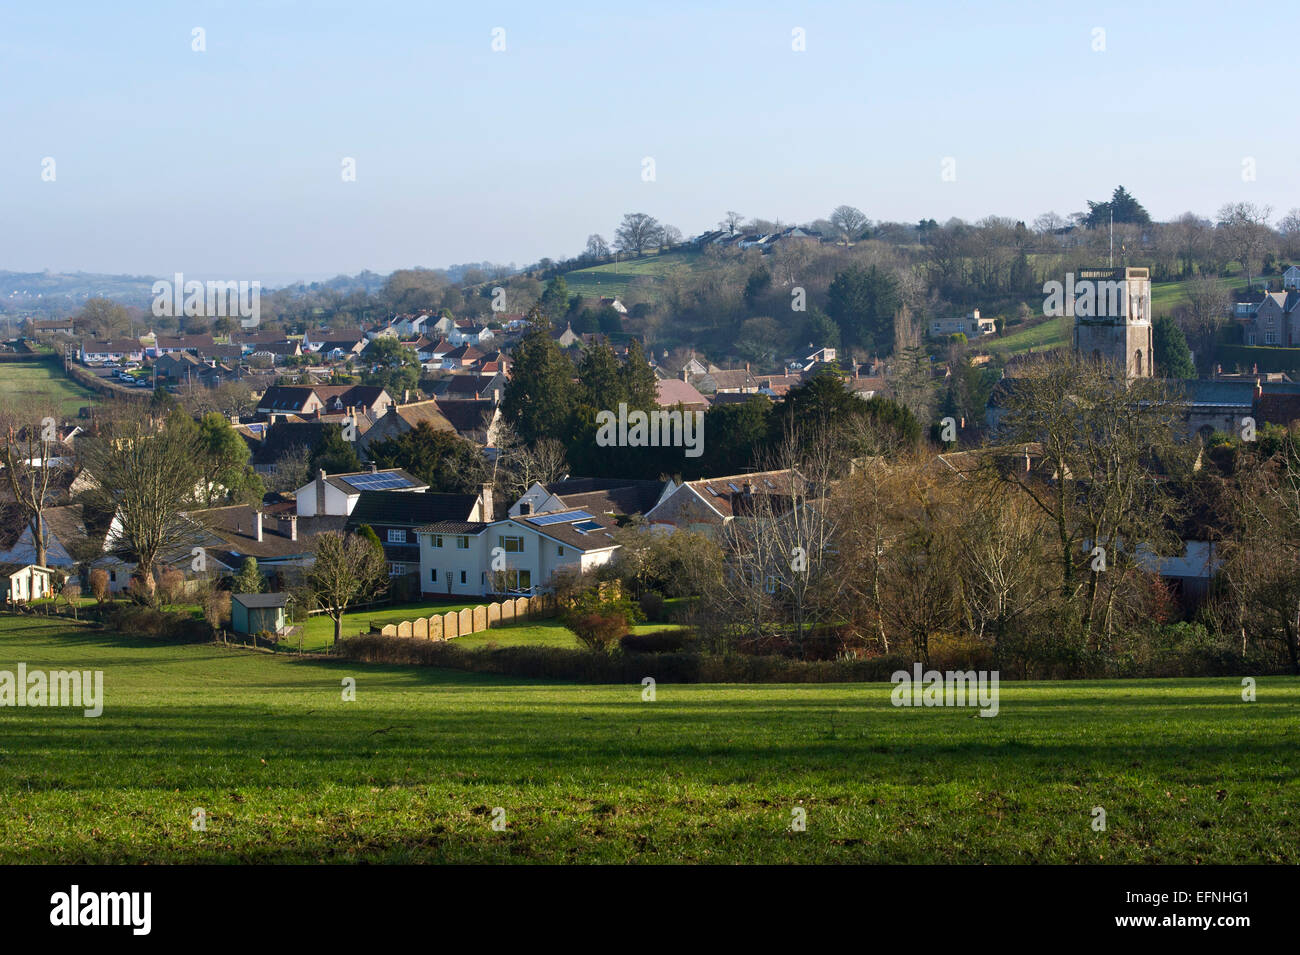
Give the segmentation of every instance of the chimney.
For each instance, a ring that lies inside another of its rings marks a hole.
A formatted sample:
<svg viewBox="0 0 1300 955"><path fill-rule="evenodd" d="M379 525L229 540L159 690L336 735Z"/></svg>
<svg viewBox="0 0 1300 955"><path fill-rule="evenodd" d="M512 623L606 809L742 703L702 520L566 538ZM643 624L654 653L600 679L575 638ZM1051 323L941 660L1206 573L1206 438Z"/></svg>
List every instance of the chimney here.
<svg viewBox="0 0 1300 955"><path fill-rule="evenodd" d="M689 374L688 367L684 365L682 369L681 376L683 381L686 382L689 380Z"/></svg>
<svg viewBox="0 0 1300 955"><path fill-rule="evenodd" d="M495 519L494 511L493 486L491 483L482 483L480 497L481 505L480 521L489 522Z"/></svg>
<svg viewBox="0 0 1300 955"><path fill-rule="evenodd" d="M1254 397L1256 401L1260 400L1262 397L1262 386L1261 379L1257 377L1255 381Z"/></svg>
<svg viewBox="0 0 1300 955"><path fill-rule="evenodd" d="M325 515L326 505L326 498L325 485L327 474L324 469L319 469L316 480L316 502L315 515L320 516Z"/></svg>
<svg viewBox="0 0 1300 955"><path fill-rule="evenodd" d="M407 405L411 403L411 388L402 388L402 404Z"/></svg>
<svg viewBox="0 0 1300 955"><path fill-rule="evenodd" d="M298 530L297 523L298 519L296 514L290 514L287 519L289 528L288 536L291 541L297 541L298 537Z"/></svg>
<svg viewBox="0 0 1300 955"><path fill-rule="evenodd" d="M263 539L263 514L260 509L254 511L254 539L260 543Z"/></svg>

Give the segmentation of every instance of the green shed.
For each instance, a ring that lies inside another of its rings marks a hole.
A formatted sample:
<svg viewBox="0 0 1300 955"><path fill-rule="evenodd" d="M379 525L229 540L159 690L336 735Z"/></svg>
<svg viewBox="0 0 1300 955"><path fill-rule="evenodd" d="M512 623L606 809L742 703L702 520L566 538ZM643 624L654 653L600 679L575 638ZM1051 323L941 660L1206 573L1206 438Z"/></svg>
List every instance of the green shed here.
<svg viewBox="0 0 1300 955"><path fill-rule="evenodd" d="M231 598L231 627L234 632L242 634L254 634L264 631L281 634L287 627L286 611L288 595L284 593L271 593L269 594L233 594Z"/></svg>

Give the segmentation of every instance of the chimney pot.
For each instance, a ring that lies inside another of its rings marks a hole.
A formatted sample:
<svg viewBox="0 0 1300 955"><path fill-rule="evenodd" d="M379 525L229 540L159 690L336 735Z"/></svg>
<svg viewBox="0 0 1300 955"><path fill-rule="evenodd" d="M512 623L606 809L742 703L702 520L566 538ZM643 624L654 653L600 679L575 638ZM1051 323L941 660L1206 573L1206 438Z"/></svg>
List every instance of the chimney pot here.
<svg viewBox="0 0 1300 955"><path fill-rule="evenodd" d="M298 538L297 515L293 514L288 516L289 532L289 539L295 542Z"/></svg>
<svg viewBox="0 0 1300 955"><path fill-rule="evenodd" d="M254 539L260 543L263 539L263 513L259 510L254 511Z"/></svg>

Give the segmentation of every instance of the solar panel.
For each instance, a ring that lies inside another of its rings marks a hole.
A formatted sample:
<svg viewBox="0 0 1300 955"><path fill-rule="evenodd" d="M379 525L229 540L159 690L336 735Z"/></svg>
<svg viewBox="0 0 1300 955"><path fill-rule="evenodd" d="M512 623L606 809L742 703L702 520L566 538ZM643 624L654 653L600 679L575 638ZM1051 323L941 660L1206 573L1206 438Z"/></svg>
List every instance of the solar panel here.
<svg viewBox="0 0 1300 955"><path fill-rule="evenodd" d="M411 482L406 478L400 475L391 473L371 473L345 478L346 482L360 490L377 490L403 488L411 486Z"/></svg>
<svg viewBox="0 0 1300 955"><path fill-rule="evenodd" d="M539 526L547 526L553 524L574 522L582 520L591 520L593 516L585 511L572 511L568 512L553 513L538 515L529 519L533 524Z"/></svg>
<svg viewBox="0 0 1300 955"><path fill-rule="evenodd" d="M740 493L741 489L733 482L728 482L728 486L733 492Z"/></svg>

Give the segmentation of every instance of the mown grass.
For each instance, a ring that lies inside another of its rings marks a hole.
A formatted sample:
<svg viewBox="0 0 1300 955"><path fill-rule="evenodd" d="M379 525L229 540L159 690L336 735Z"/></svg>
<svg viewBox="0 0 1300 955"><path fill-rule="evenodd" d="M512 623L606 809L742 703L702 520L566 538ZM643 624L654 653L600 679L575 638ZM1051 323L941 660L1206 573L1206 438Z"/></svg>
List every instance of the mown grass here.
<svg viewBox="0 0 1300 955"><path fill-rule="evenodd" d="M677 268L693 271L710 268L709 263L700 252L691 249L678 249L662 253L649 253L641 257L575 270L564 275L570 293L591 297L605 296L626 297L631 283L637 278L649 278L651 283L639 286L650 299L657 298L659 281L672 269Z"/></svg>
<svg viewBox="0 0 1300 955"><path fill-rule="evenodd" d="M0 364L0 399L10 396L27 399L37 395L61 415L74 417L81 407L96 404L99 399L96 394L65 375L61 367L47 361L28 363L20 362Z"/></svg>
<svg viewBox="0 0 1300 955"><path fill-rule="evenodd" d="M999 716L985 720L964 709L900 709L889 705L889 685L777 686L659 685L655 702L642 701L642 687L556 685L429 669L349 666L205 646L156 646L54 622L0 618L0 667L103 669L106 707L98 720L67 709L0 708L0 862L908 862L1300 862L1299 681L1285 677L1260 680L1258 703L1244 703L1235 680L1003 684ZM356 679L356 702L341 700L344 677ZM1096 806L1107 810L1106 832L1090 828ZM805 832L789 827L796 807L807 811ZM206 811L206 832L190 828L195 808ZM495 808L504 809L505 831L491 828Z"/></svg>

